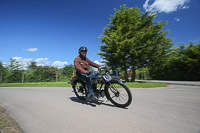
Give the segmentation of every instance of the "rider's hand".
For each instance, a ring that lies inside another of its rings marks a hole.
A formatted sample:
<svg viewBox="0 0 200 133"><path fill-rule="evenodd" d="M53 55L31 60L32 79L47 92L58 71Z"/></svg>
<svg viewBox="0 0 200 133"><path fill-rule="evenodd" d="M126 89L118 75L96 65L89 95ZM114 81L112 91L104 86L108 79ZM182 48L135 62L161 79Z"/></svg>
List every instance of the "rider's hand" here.
<svg viewBox="0 0 200 133"><path fill-rule="evenodd" d="M89 75L93 72L89 71L88 71L87 70L86 75Z"/></svg>

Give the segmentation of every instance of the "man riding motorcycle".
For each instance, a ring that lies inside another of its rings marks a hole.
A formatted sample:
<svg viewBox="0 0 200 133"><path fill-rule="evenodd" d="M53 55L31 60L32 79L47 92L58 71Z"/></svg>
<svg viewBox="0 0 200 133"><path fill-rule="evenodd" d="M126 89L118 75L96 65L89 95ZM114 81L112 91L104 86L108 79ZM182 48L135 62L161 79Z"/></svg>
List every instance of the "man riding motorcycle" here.
<svg viewBox="0 0 200 133"><path fill-rule="evenodd" d="M85 81L88 88L88 95L89 93L88 98L92 100L96 100L97 98L94 93L92 87L92 79L96 77L95 73L94 73L89 70L90 66L92 66L96 68L98 68L102 65L97 64L93 62L88 58L86 56L88 50L87 47L83 46L81 47L80 47L78 51L79 55L79 56L76 57L74 61L74 66L76 70L76 75L78 76L79 80Z"/></svg>

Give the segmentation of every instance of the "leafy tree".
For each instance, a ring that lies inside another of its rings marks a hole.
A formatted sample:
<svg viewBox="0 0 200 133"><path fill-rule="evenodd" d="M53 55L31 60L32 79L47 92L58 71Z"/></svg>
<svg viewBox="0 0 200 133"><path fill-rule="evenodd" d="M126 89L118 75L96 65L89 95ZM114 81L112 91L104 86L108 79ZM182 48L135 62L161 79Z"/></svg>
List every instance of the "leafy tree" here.
<svg viewBox="0 0 200 133"><path fill-rule="evenodd" d="M28 64L28 66L27 67L25 79L26 79L26 82L36 82L37 78L38 77L34 74L37 68L38 67L36 62L32 61Z"/></svg>
<svg viewBox="0 0 200 133"><path fill-rule="evenodd" d="M175 49L173 58L170 63L169 66L171 69L169 72L169 74L170 74L168 78L171 78L175 80L200 80L200 44L198 44L194 45L193 42L190 42L189 46L186 46L185 44Z"/></svg>
<svg viewBox="0 0 200 133"><path fill-rule="evenodd" d="M56 74L57 68L49 66L37 66L31 73L30 77L29 82L44 82L55 81L56 78Z"/></svg>
<svg viewBox="0 0 200 133"><path fill-rule="evenodd" d="M2 62L0 62L0 83L6 81L6 78L5 77L7 73L7 71L6 67L4 67Z"/></svg>
<svg viewBox="0 0 200 133"><path fill-rule="evenodd" d="M148 68L152 77L152 79L156 79L173 80L194 80L192 81L198 80L199 82L200 78L200 44L193 45L195 44L192 42L190 42L189 46L187 46L184 44L172 50L171 52L166 59L164 63L164 61L161 63L157 62L154 64L158 64Z"/></svg>
<svg viewBox="0 0 200 133"><path fill-rule="evenodd" d="M71 65L68 65L61 69L59 71L60 77L59 75L59 80L63 81L70 80L73 75L73 74L75 71L74 66L70 64Z"/></svg>
<svg viewBox="0 0 200 133"><path fill-rule="evenodd" d="M13 70L21 70L22 66L16 59L11 58L8 64L8 69L12 71Z"/></svg>
<svg viewBox="0 0 200 133"><path fill-rule="evenodd" d="M22 82L22 72L24 71L21 70L22 68L21 64L17 61L15 59L11 59L8 64L8 72L6 76L7 82Z"/></svg>
<svg viewBox="0 0 200 133"><path fill-rule="evenodd" d="M132 80L135 80L135 69L138 68L143 67L160 58L168 53L172 45L172 39L167 38L168 31L162 31L162 28L167 24L164 22L153 22L155 15L148 12L145 13L139 12L139 9L135 7L133 8L129 8L124 5L122 5L120 10L115 9L115 13L110 19L110 24L108 24L108 27L105 27L103 35L100 36L100 38L104 44L99 46L102 52L98 54L103 57L103 59L107 61L106 64L115 68L120 68L124 70L125 74L125 79L127 82L127 70L132 67Z"/></svg>
<svg viewBox="0 0 200 133"><path fill-rule="evenodd" d="M75 70L73 66L74 65L69 65L64 67L64 68L59 69L55 67L49 66L37 66L37 63L35 62L30 62L27 68L29 69L25 70L22 70L22 65L14 59L12 59L8 62L8 66L6 67L5 68L1 62L0 63L0 82L4 81L5 82L39 82L64 81L70 80Z"/></svg>
<svg viewBox="0 0 200 133"><path fill-rule="evenodd" d="M37 63L33 61L31 62L30 62L27 68L31 70L35 69L37 67Z"/></svg>

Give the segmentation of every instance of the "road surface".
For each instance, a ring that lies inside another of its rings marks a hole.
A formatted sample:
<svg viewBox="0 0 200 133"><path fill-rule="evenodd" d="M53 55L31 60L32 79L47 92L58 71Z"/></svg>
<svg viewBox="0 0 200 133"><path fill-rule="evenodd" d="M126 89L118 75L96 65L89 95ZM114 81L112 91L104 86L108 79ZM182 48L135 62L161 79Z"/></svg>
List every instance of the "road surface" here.
<svg viewBox="0 0 200 133"><path fill-rule="evenodd" d="M130 88L133 95L133 103L126 109L119 108L115 107L105 99L102 99L102 104L94 104L83 102L77 99L71 88L67 87L0 87L0 105L5 108L10 115L14 118L26 133L93 133L164 133L200 133L200 86L195 86L171 85L169 87L149 88Z"/></svg>

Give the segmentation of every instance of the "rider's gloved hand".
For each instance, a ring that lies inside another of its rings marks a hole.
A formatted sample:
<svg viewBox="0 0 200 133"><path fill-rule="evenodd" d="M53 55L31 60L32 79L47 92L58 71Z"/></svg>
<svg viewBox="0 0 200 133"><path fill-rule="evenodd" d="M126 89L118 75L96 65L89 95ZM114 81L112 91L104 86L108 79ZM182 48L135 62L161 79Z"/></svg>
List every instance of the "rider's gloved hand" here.
<svg viewBox="0 0 200 133"><path fill-rule="evenodd" d="M89 71L88 71L87 70L86 75L89 75L93 72Z"/></svg>

